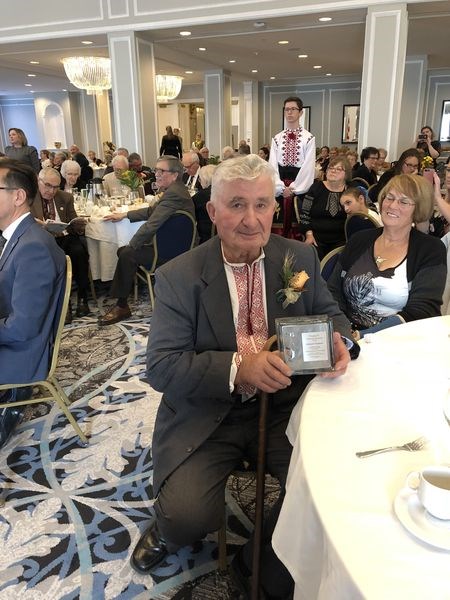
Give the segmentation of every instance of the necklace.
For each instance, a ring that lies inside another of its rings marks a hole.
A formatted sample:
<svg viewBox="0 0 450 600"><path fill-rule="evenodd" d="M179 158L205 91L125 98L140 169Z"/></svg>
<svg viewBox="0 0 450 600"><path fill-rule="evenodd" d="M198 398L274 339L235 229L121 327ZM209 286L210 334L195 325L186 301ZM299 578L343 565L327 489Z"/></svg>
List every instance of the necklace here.
<svg viewBox="0 0 450 600"><path fill-rule="evenodd" d="M380 256L376 256L375 259L376 266L379 267L382 263L386 261L387 259Z"/></svg>

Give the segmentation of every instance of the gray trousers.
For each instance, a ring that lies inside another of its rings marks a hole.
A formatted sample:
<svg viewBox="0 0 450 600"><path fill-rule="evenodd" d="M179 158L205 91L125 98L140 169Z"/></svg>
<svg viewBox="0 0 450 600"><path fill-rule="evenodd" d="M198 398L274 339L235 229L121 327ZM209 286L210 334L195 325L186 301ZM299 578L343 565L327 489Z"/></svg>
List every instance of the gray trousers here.
<svg viewBox="0 0 450 600"><path fill-rule="evenodd" d="M171 552L205 537L207 533L218 530L222 526L226 482L230 474L245 459L256 465L258 434L258 403L248 404L236 403L228 415L205 443L200 447L171 474L164 483L154 504L159 529ZM266 592L279 595L292 589L293 581L285 567L276 556L271 545L272 534L279 514L284 496L284 489L292 448L285 433L294 402L277 410L269 410L267 429L266 471L279 480L281 487L280 497L271 510L264 523L263 543L261 558L261 581ZM252 538L243 548L242 558L246 566L251 570L252 550Z"/></svg>

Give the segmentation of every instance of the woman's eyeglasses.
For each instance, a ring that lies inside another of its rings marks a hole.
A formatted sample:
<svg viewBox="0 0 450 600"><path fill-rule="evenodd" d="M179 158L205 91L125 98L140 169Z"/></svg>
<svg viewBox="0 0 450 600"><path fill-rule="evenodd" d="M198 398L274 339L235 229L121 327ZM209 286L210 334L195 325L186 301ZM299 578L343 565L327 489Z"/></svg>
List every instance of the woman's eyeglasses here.
<svg viewBox="0 0 450 600"><path fill-rule="evenodd" d="M396 198L389 194L387 194L384 199L384 201L388 201L390 203L394 203L392 202L396 201L402 206L415 206L415 202L407 198L408 197Z"/></svg>

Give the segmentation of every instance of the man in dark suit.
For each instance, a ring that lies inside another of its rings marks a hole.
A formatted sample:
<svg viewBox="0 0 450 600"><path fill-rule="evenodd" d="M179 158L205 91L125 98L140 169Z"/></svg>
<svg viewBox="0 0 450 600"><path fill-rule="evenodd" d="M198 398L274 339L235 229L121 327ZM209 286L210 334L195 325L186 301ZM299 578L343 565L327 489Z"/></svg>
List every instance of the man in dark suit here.
<svg viewBox="0 0 450 600"><path fill-rule="evenodd" d="M118 261L114 275L111 290L111 296L117 298L117 304L99 319L99 325L104 326L116 323L131 316L131 311L128 305L127 299L132 289L134 277L139 264L149 268L152 264L154 256L152 244L153 238L158 229L178 210L188 211L195 219L195 211L193 203L188 191L182 181L183 171L183 165L178 158L171 156L163 156L158 159L155 170L155 175L159 190L163 192L156 205L122 213L113 213L105 217L105 220L118 221L126 217L132 222L145 221L126 246L119 248L118 253Z"/></svg>
<svg viewBox="0 0 450 600"><path fill-rule="evenodd" d="M59 190L61 177L59 172L52 168L46 168L41 170L38 176L38 192L31 208L32 214L41 225L45 228L45 221L49 219L68 223L77 217L72 194ZM74 279L77 285L77 306L76 313L77 317L87 316L90 312L88 301L89 279L89 258L86 241L84 237L84 220L73 224L61 233L55 235L56 242L71 259ZM70 306L67 321L71 321L71 308Z"/></svg>
<svg viewBox="0 0 450 600"><path fill-rule="evenodd" d="M223 161L213 174L211 199L207 209L219 235L160 268L156 276L156 303L148 342L147 361L148 380L155 389L164 393L157 415L153 440L155 518L137 544L131 559L132 566L141 573L149 572L170 553L220 528L223 516L224 490L227 477L243 458L256 460L258 407L255 395L257 389L274 393L267 424L267 469L281 483L281 495L265 524L262 573L264 592L272 597L288 598L293 584L287 571L274 554L270 541L282 501L291 450L285 431L292 409L310 377L291 377L291 371L278 352L267 352L262 349L266 340L275 333L275 317L327 314L333 318L335 330L350 338L350 325L334 301L320 275L319 263L314 249L296 241L270 235L275 202L275 172L269 163L253 155ZM291 253L294 271L305 270L309 276L305 289L297 301L283 309L276 292L285 286L282 278L283 262ZM335 371L326 375L333 378L344 373L350 356L339 334L335 332L334 343L336 359ZM251 547L247 544L232 563L241 578L250 575Z"/></svg>
<svg viewBox="0 0 450 600"><path fill-rule="evenodd" d="M193 195L202 188L199 176L200 169L200 165L199 156L196 152L191 151L183 154L182 161L185 172L183 176L183 181L186 185L191 195Z"/></svg>
<svg viewBox="0 0 450 600"><path fill-rule="evenodd" d="M23 383L41 380L47 375L56 314L61 310L65 280L65 256L52 237L37 224L30 213L30 207L37 192L37 182L35 173L30 167L17 161L4 159L0 163L0 244L0 384ZM1 427L0 446L4 443L20 417L20 411L8 408L2 416L2 425L7 419L7 427ZM9 390L8 395L13 399L15 395ZM7 399L3 393L2 402Z"/></svg>

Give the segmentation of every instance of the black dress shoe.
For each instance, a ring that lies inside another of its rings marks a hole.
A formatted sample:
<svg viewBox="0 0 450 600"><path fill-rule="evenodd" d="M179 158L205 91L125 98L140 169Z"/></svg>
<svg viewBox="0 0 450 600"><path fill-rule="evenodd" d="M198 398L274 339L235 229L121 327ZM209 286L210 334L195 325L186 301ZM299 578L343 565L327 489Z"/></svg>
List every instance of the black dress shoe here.
<svg viewBox="0 0 450 600"><path fill-rule="evenodd" d="M78 302L76 310L76 317L81 317L88 316L90 313L89 305L88 305L87 301L81 301L83 302Z"/></svg>
<svg viewBox="0 0 450 600"><path fill-rule="evenodd" d="M0 447L6 444L14 430L21 420L23 415L23 406L17 406L15 407L5 407L0 410ZM7 390L4 392L0 392L0 402L7 402L23 398L17 398L17 390Z"/></svg>
<svg viewBox="0 0 450 600"><path fill-rule="evenodd" d="M145 574L149 572L155 567L161 563L168 554L168 552L165 541L161 538L157 526L155 519L148 529L144 533L137 544L133 552L130 560L132 568L141 574Z"/></svg>

